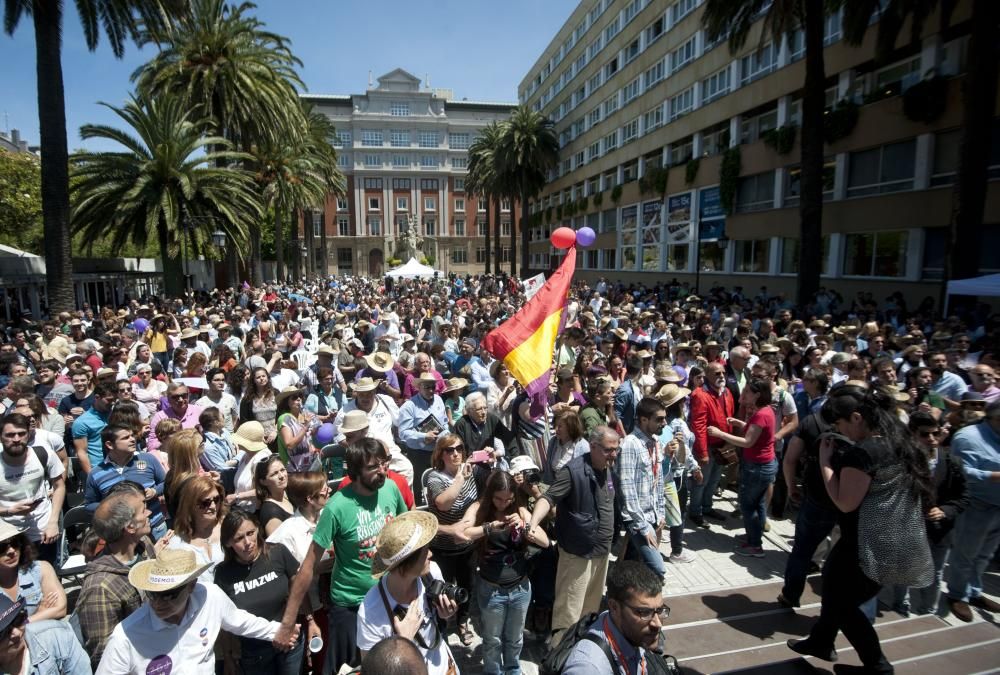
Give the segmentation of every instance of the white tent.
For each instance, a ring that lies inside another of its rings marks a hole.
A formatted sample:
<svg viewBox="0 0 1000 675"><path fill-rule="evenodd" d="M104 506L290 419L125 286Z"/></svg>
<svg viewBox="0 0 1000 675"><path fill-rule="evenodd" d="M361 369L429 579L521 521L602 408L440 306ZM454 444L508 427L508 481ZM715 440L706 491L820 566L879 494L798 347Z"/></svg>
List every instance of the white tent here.
<svg viewBox="0 0 1000 675"><path fill-rule="evenodd" d="M433 277L437 271L431 267L420 263L412 256L407 263L389 271L386 276L394 278L426 278Z"/></svg>
<svg viewBox="0 0 1000 675"><path fill-rule="evenodd" d="M982 297L995 297L1000 296L1000 274L992 274L979 277L966 279L952 280L947 283L947 295L962 295ZM947 314L948 306L948 300L946 297L945 312Z"/></svg>

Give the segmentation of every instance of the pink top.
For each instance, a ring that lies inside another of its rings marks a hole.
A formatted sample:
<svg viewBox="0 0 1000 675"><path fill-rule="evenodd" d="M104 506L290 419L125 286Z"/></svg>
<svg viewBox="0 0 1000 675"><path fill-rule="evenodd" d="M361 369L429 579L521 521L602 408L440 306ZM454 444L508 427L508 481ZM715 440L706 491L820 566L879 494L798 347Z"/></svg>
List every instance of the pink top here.
<svg viewBox="0 0 1000 675"><path fill-rule="evenodd" d="M775 459L774 444L775 422L774 413L769 405L759 409L753 414L748 422L748 426L757 426L761 428L761 432L756 442L750 447L743 449L742 461L758 464L767 463Z"/></svg>

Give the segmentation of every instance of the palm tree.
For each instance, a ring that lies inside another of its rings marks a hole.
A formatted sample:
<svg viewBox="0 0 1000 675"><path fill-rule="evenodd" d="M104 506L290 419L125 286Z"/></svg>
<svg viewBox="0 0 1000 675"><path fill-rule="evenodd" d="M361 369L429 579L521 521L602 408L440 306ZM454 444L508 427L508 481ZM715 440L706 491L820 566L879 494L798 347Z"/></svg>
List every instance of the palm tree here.
<svg viewBox="0 0 1000 675"><path fill-rule="evenodd" d="M471 145L469 151L469 171L466 183L468 190L474 194L484 196L488 203L494 200L496 205L495 218L495 236L496 242L495 264L498 274L500 267L500 240L499 217L500 202L497 194L499 187L499 165L497 152L503 133L501 126L495 122L490 122ZM491 235L488 223L485 235L485 272L490 273L491 245Z"/></svg>
<svg viewBox="0 0 1000 675"><path fill-rule="evenodd" d="M1000 42L1000 4L993 0L973 0L966 74L962 83L962 134L956 180L952 196L952 209L945 251L945 265L942 283L942 300L948 280L978 276L980 258L977 252L981 250L992 126L997 94L998 62L997 46ZM878 21L876 58L883 61L892 53L904 26L909 22L912 41L919 41L923 26L935 10L940 11L941 29L947 29L955 0L890 0L880 3L873 0L842 0L844 7L844 32L846 41L852 44L861 44L875 12L881 10Z"/></svg>
<svg viewBox="0 0 1000 675"><path fill-rule="evenodd" d="M706 30L706 40L713 41L727 35L730 49L734 53L743 47L753 24L768 5L761 36L770 35L776 44L799 28L803 28L805 39L805 79L802 92L801 157L800 235L797 301L800 307L806 306L819 288L822 265L823 147L823 119L825 103L825 76L823 36L826 0L707 0L702 20Z"/></svg>
<svg viewBox="0 0 1000 675"><path fill-rule="evenodd" d="M558 164L559 144L551 120L523 105L516 108L509 119L503 123L504 135L498 155L505 174L511 177L513 192L519 196L521 211L521 262L522 272L527 272L529 255L528 206L530 200L537 196L546 183L548 172ZM516 277L516 230L512 223L510 241L511 245L510 262L511 276Z"/></svg>
<svg viewBox="0 0 1000 675"><path fill-rule="evenodd" d="M297 88L304 88L296 72L301 63L293 54L287 39L264 29L264 24L251 14L256 5L249 2L233 5L221 0L190 0L191 12L177 21L144 33L144 41L159 45L161 52L132 75L138 90L150 96L175 95L193 106L201 106L212 121L214 134L227 138L238 150L249 152L253 146L273 147L302 132L306 124L298 100ZM235 258L237 246L229 246L230 281L235 283ZM260 271L258 258L253 256L256 272ZM251 237L251 243L259 246L259 237Z"/></svg>
<svg viewBox="0 0 1000 675"><path fill-rule="evenodd" d="M63 75L61 63L63 0L4 0L4 31L12 36L23 16L30 16L33 24L35 41L37 89L41 153L41 182L47 298L50 315L75 308L72 274L68 156ZM127 41L136 39L139 21L153 27L160 26L167 16L178 12L182 3L172 0L75 0L83 26L86 45L91 52L96 50L102 31L106 34L114 55L121 59Z"/></svg>
<svg viewBox="0 0 1000 675"><path fill-rule="evenodd" d="M178 252L196 255L205 251L213 230L220 229L237 243L247 239L246 223L260 216L260 207L251 174L239 168L215 166L220 160L233 163L247 158L241 153L230 152L227 140L206 134L212 123L195 111L173 96L151 100L140 97L132 97L123 108L110 107L128 126L127 131L104 125L84 125L80 131L82 138L116 141L123 149L116 152L82 152L72 155L73 226L88 242L110 234L111 249L116 255L129 243L141 248L154 237L163 260L167 294L176 295L182 288Z"/></svg>

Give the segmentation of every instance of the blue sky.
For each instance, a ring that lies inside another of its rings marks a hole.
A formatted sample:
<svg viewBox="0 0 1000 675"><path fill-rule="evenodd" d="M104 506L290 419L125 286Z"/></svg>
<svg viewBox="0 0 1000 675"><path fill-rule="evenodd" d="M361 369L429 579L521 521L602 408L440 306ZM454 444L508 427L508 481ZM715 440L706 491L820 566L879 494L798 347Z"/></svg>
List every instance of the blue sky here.
<svg viewBox="0 0 1000 675"><path fill-rule="evenodd" d="M432 86L453 89L456 97L477 100L516 101L516 86L579 2L574 0L258 0L257 14L270 30L290 38L294 52L304 62L300 73L310 93L343 94L364 92L370 69L376 77L400 66L421 79L428 75ZM97 101L119 105L130 94L130 74L151 57L152 49L140 51L130 44L123 60L116 60L103 36L96 52L88 52L73 2L65 2L63 61L69 148L101 149L97 142L83 144L77 130L84 123L118 124L120 120ZM13 37L0 32L0 63L4 64L4 75L0 80L0 129L18 128L31 145L39 143L33 33L30 18L24 18Z"/></svg>

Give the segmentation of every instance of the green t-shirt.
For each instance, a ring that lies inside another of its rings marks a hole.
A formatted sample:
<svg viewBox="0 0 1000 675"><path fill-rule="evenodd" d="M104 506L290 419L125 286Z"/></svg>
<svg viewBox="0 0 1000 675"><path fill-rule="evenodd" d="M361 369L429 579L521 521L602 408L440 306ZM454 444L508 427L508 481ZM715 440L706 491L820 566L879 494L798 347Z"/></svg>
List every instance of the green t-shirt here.
<svg viewBox="0 0 1000 675"><path fill-rule="evenodd" d="M333 604L344 607L354 607L360 604L368 591L376 583L371 574L371 565L376 553L376 540L384 525L394 517L407 511L407 507L395 483L388 479L375 495L362 496L355 492L353 484L337 492L328 502L321 514L313 536L314 543L326 550L334 548L335 563L331 578L330 597Z"/></svg>

